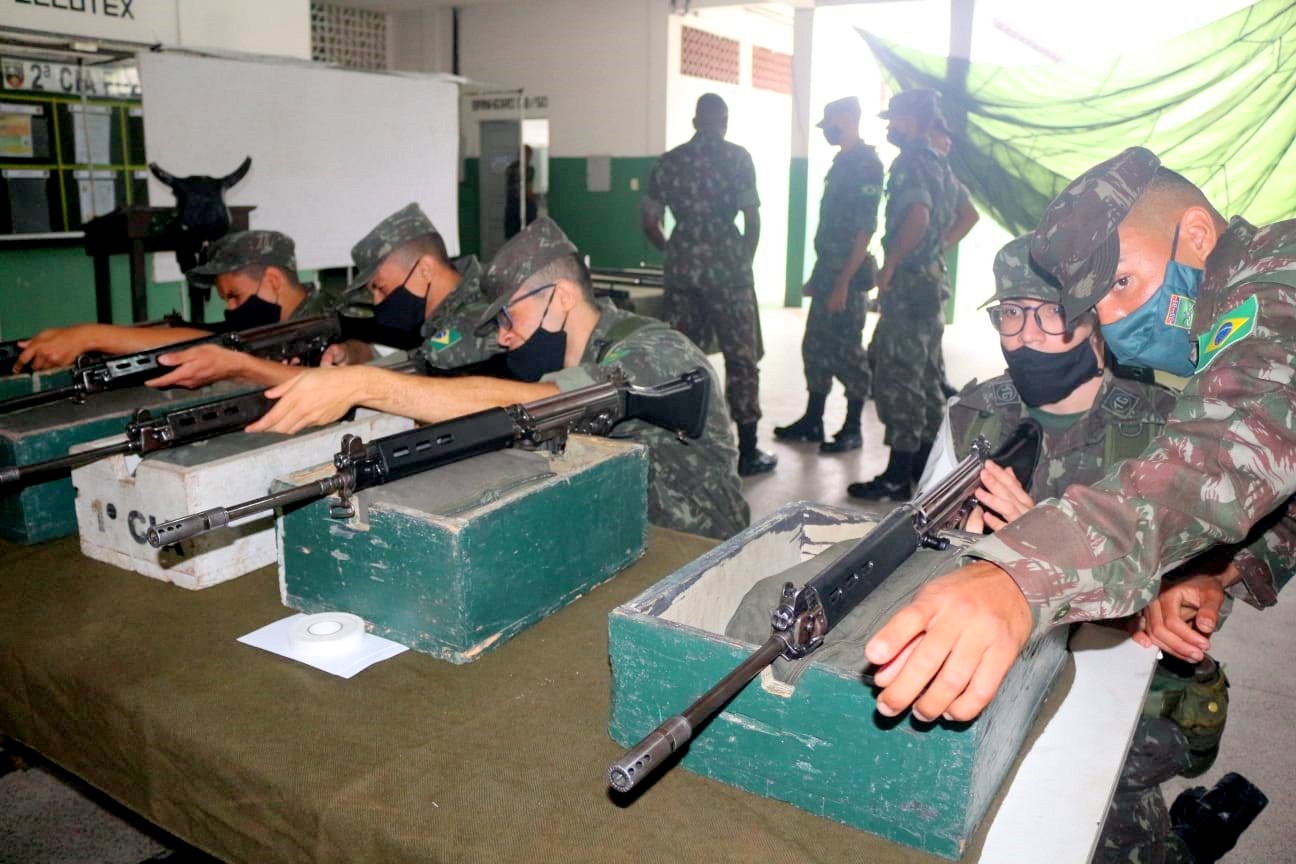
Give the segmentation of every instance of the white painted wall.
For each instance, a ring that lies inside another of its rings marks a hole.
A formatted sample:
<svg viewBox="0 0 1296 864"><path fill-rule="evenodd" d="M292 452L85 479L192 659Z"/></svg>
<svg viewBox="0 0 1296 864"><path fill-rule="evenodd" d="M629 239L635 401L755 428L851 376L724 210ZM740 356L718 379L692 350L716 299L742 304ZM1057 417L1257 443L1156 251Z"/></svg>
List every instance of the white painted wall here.
<svg viewBox="0 0 1296 864"><path fill-rule="evenodd" d="M751 153L756 170L762 229L754 265L758 299L762 304L780 305L784 294L787 247L789 179L793 114L793 101L789 95L751 87L751 54L754 45L785 53L793 53L793 19L779 20L740 7L703 9L685 16L670 16L668 22L666 149L687 141L693 134L692 119L698 97L710 91L719 94L729 106L728 140L746 148ZM681 30L686 26L740 41L739 85L733 85L680 74Z"/></svg>
<svg viewBox="0 0 1296 864"><path fill-rule="evenodd" d="M660 153L665 143L664 118L666 67L667 5L659 0L619 0L594 3L587 0L535 0L517 4L485 4L460 10L460 72L471 79L524 89L528 95L548 96L548 107L529 114L550 118L551 157L614 156L642 156ZM464 117L465 155L478 155L476 121L481 113Z"/></svg>
<svg viewBox="0 0 1296 864"><path fill-rule="evenodd" d="M178 44L183 47L212 49L309 59L311 55L310 15L309 0L176 0L178 11Z"/></svg>
<svg viewBox="0 0 1296 864"><path fill-rule="evenodd" d="M392 13L389 22L389 38L391 50L392 68L396 70L432 73L453 73L453 11L445 6L418 10L406 10Z"/></svg>

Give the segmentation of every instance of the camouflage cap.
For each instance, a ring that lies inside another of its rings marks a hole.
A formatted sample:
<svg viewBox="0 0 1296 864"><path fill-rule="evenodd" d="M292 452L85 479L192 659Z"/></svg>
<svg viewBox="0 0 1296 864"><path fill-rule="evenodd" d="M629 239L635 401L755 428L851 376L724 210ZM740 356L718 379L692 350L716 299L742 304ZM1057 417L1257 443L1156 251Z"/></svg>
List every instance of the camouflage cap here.
<svg viewBox="0 0 1296 864"><path fill-rule="evenodd" d="M878 114L880 118L887 119L900 115L916 115L928 118L935 118L940 116L939 104L940 100L939 95L936 91L929 89L909 89L897 93L892 96L886 109Z"/></svg>
<svg viewBox="0 0 1296 864"><path fill-rule="evenodd" d="M822 128L835 117L840 115L850 117L858 121L861 116L861 107L857 97L851 96L829 102L824 106L823 117L815 126Z"/></svg>
<svg viewBox="0 0 1296 864"><path fill-rule="evenodd" d="M1117 229L1153 178L1160 162L1156 155L1143 147L1133 147L1090 169L1073 181L1050 203L1033 235L1030 252L1037 265L1054 276L1061 286L1061 301L1069 323L1093 307L1111 288L1120 251Z"/></svg>
<svg viewBox="0 0 1296 864"><path fill-rule="evenodd" d="M366 288L385 259L397 248L408 241L439 232L417 203L412 202L399 210L383 219L363 238L352 247L351 254L356 274L348 286L347 293L350 297Z"/></svg>
<svg viewBox="0 0 1296 864"><path fill-rule="evenodd" d="M205 261L190 269L185 275L199 284L208 284L217 276L235 271L253 265L273 265L296 274L295 244L291 238L281 232L264 230L250 230L228 234L216 240L208 247Z"/></svg>
<svg viewBox="0 0 1296 864"><path fill-rule="evenodd" d="M491 304L480 318L476 329L477 335L483 335L493 328L496 316L512 296L539 270L564 255L577 256L578 250L553 219L542 216L533 221L514 236L496 253L482 277L481 284L484 295L491 299Z"/></svg>
<svg viewBox="0 0 1296 864"><path fill-rule="evenodd" d="M995 294L978 308L983 308L991 304L1014 298L1027 298L1043 300L1049 302L1059 302L1060 293L1052 278L1040 272L1030 259L1031 234L1025 234L1014 239L999 250L993 261L993 269L995 280Z"/></svg>

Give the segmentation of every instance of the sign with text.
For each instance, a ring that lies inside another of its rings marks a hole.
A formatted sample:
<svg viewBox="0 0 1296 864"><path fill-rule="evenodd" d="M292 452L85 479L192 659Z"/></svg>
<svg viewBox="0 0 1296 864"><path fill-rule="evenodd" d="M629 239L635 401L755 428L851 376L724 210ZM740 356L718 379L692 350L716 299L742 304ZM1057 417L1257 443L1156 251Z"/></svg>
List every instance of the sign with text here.
<svg viewBox="0 0 1296 864"><path fill-rule="evenodd" d="M173 44L178 41L178 14L176 0L0 0L0 16L8 26L46 33L87 37L145 44Z"/></svg>
<svg viewBox="0 0 1296 864"><path fill-rule="evenodd" d="M140 98L141 93L137 68L129 67L87 66L3 56L0 60L0 85L6 90L111 98Z"/></svg>

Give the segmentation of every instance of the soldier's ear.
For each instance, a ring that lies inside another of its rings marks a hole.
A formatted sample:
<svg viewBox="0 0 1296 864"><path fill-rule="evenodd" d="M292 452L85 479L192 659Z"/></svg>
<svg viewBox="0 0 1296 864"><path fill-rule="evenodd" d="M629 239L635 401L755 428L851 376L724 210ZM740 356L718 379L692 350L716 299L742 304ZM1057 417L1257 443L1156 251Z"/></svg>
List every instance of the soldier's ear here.
<svg viewBox="0 0 1296 864"><path fill-rule="evenodd" d="M555 282L555 304L565 313L570 312L577 304L581 297L581 290L578 283L564 277L559 277Z"/></svg>
<svg viewBox="0 0 1296 864"><path fill-rule="evenodd" d="M1219 237L1215 219L1208 209L1200 206L1194 205L1185 210L1179 221L1180 234L1176 258L1189 266L1204 268L1206 259L1214 249Z"/></svg>

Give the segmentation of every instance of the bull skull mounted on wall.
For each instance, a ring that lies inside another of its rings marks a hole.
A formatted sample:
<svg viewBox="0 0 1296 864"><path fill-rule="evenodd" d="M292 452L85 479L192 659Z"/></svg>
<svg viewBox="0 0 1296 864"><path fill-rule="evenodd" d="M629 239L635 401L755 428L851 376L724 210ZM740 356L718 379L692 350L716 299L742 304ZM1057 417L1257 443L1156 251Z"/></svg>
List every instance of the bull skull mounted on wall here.
<svg viewBox="0 0 1296 864"><path fill-rule="evenodd" d="M158 179L172 190L176 200L176 216L172 226L177 233L176 258L182 272L187 272L195 266L205 245L227 233L231 225L231 214L223 198L223 193L244 178L253 162L249 155L232 173L223 177L214 177L198 175L178 178L165 171L156 163L149 163L149 168Z"/></svg>

